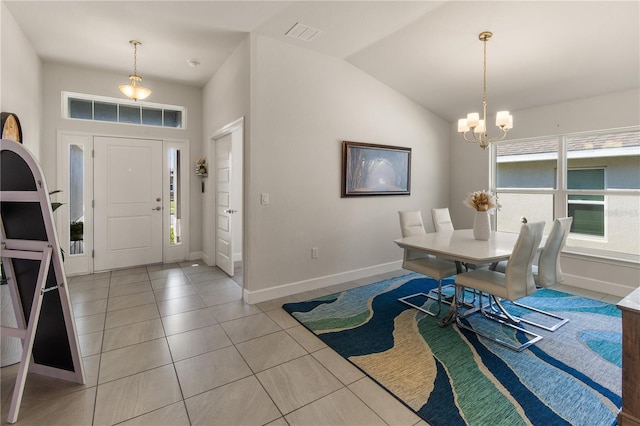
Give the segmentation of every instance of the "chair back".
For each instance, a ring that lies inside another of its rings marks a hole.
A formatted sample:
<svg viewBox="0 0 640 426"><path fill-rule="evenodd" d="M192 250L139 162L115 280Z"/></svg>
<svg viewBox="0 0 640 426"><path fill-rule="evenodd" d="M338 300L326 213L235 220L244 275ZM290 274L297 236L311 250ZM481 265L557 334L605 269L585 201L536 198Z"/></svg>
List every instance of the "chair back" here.
<svg viewBox="0 0 640 426"><path fill-rule="evenodd" d="M426 232L423 223L421 213L418 209L418 211L398 211L399 215L402 238L406 237L418 235L424 235Z"/></svg>
<svg viewBox="0 0 640 426"><path fill-rule="evenodd" d="M514 249L506 267L505 274L505 282L508 299L513 300L535 293L536 289L532 271L532 264L536 254L542 238L544 227L544 221L522 224L519 236L515 244Z"/></svg>
<svg viewBox="0 0 640 426"><path fill-rule="evenodd" d="M538 272L539 284L544 287L549 287L555 285L563 280L563 274L560 265L560 254L567 240L572 223L573 217L567 217L563 218L558 218L555 220L550 233L546 241L545 245L540 254L538 262Z"/></svg>
<svg viewBox="0 0 640 426"><path fill-rule="evenodd" d="M445 231L453 231L454 229L448 208L433 208L432 211L432 218L434 226L436 232Z"/></svg>

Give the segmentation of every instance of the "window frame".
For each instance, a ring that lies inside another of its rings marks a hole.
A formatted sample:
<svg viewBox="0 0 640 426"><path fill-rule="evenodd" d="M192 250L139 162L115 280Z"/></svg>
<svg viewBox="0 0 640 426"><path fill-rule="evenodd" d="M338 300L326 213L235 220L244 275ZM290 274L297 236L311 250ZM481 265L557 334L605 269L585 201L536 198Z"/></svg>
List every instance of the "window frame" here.
<svg viewBox="0 0 640 426"><path fill-rule="evenodd" d="M63 91L61 93L61 114L63 119L86 121L124 125L129 125L169 129L187 129L187 110L185 106L180 106L139 101L134 101L126 99L106 97L102 96ZM76 118L70 116L69 101L73 99L91 102L92 118ZM116 121L95 119L95 102L105 104L112 104L116 106ZM139 108L140 122L133 123L120 121L120 106ZM156 110L161 110L162 124L160 125L144 124L143 113L143 109ZM179 127L165 126L165 111L180 112L181 116Z"/></svg>
<svg viewBox="0 0 640 426"><path fill-rule="evenodd" d="M621 189L617 188L607 189L607 175L606 166L573 167L572 169L584 168L588 169L605 168L605 189L600 190L580 189L568 189L567 184L569 168L568 164L567 141L577 136L595 136L605 134L632 132L640 132L640 126L631 126L629 127L556 135L542 137L517 139L490 144L490 181L491 191L495 194L547 195L551 195L553 199L553 218L568 216L569 202L569 195L590 196L603 196L604 211L607 212L608 196L640 196L640 189ZM539 140L557 139L557 144L556 188L497 188L498 164L497 160L498 146L506 144L523 143L533 143ZM614 252L603 249L571 246L567 251L586 254L618 258L637 255L626 252ZM605 212L604 219L604 236L591 235L572 232L570 238L583 241L607 242L608 216Z"/></svg>

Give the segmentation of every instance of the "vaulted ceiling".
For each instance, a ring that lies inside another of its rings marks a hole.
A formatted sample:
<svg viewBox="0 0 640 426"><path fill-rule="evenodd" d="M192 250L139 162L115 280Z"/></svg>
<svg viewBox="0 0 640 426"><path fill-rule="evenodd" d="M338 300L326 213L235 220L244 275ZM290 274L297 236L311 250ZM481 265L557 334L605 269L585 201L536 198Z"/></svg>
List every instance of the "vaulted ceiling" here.
<svg viewBox="0 0 640 426"><path fill-rule="evenodd" d="M632 1L267 1L3 1L42 60L122 73L124 83L132 70L132 49L128 41L135 38L143 43L138 50L138 73L144 77L169 80L202 87L244 38L251 32L343 59L450 121L481 108L483 47L477 35L489 29L495 34L487 46L488 98L489 110L507 109L511 111L640 87L640 1ZM296 40L285 35L297 22L321 30L311 41ZM198 60L200 66L189 66L188 60Z"/></svg>

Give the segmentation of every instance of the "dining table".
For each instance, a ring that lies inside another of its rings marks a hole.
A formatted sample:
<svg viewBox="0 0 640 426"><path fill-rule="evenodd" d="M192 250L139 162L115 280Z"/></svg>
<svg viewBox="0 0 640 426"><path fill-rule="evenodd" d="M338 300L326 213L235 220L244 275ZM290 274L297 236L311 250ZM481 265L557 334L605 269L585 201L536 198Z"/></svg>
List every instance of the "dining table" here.
<svg viewBox="0 0 640 426"><path fill-rule="evenodd" d="M474 238L472 229L460 229L458 230L442 231L406 237L394 240L397 245L403 249L433 255L439 258L455 262L457 273L464 273L464 265L490 265L494 270L498 262L509 259L519 236L518 233L499 231L491 231L489 240L478 240ZM450 309L439 324L444 327L455 320L456 301L454 296Z"/></svg>

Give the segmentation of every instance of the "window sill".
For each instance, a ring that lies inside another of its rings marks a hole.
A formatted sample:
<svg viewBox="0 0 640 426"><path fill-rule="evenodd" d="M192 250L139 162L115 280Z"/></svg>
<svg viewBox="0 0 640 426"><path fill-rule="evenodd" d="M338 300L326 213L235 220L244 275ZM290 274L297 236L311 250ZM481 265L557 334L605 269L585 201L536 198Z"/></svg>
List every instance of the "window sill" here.
<svg viewBox="0 0 640 426"><path fill-rule="evenodd" d="M605 251L586 250L573 247L567 247L562 251L562 255L567 257L604 263L611 265L616 265L628 267L640 267L640 256L631 254L620 253Z"/></svg>

